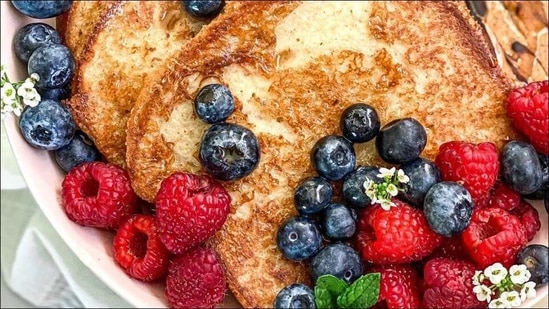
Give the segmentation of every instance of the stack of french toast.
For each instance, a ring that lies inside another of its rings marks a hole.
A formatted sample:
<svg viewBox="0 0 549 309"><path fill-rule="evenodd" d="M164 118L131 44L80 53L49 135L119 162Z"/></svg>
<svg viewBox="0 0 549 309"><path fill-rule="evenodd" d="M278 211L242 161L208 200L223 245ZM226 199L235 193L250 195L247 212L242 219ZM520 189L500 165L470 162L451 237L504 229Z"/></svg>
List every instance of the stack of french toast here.
<svg viewBox="0 0 549 309"><path fill-rule="evenodd" d="M153 202L162 180L175 171L203 173L198 158L200 140L208 125L200 121L194 113L192 101L199 89L208 83L221 83L228 86L235 98L235 111L228 120L251 129L257 135L261 148L261 158L258 166L248 177L224 184L232 198L231 212L223 227L209 243L221 258L231 291L243 307L271 307L278 291L292 282L309 282L306 265L284 259L276 247L276 233L281 222L296 212L293 203L293 190L301 180L314 174L308 153L318 138L339 132L339 114L352 103L365 102L376 108L383 124L397 118L412 117L421 122L427 130L428 142L422 156L433 159L441 143L452 140L466 140L472 142L492 141L499 147L517 135L505 116L504 99L513 87L530 81L547 79L547 2L538 1L524 2L508 1L467 3L463 1L423 2L381 1L259 1L227 2L219 15L211 20L196 19L185 12L180 1L75 1L70 11L58 18L57 27L77 59L77 69L72 84L72 97L66 101L79 127L91 138L106 160L127 169L135 192L144 200ZM357 164L372 165L382 162L371 143L356 144Z"/></svg>

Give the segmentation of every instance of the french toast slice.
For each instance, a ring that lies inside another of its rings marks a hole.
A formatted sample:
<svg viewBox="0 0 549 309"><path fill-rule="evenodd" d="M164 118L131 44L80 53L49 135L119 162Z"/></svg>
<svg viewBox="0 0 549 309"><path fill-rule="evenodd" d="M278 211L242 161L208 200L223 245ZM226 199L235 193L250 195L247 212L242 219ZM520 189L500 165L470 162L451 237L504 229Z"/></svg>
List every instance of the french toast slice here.
<svg viewBox="0 0 549 309"><path fill-rule="evenodd" d="M194 18L185 11L181 1L120 1L111 6L101 21L94 29L81 54L72 83L73 95L66 102L72 113L76 123L93 141L106 160L122 167L125 167L125 148L126 124L132 107L141 90L148 87L147 77L162 67L162 63L181 49L201 29L205 22Z"/></svg>
<svg viewBox="0 0 549 309"><path fill-rule="evenodd" d="M226 84L235 96L235 111L227 121L248 127L258 136L262 156L257 167L247 178L224 183L232 198L231 211L223 227L210 242L219 255L225 267L228 285L243 307L271 307L278 290L291 283L310 282L306 262L292 262L284 258L277 249L276 234L281 223L296 212L293 203L293 192L300 180L315 174L310 161L310 150L316 141L327 134L339 134L340 113L352 103L364 102L376 107L383 125L396 118L414 117L426 127L428 142L422 156L433 159L440 144L452 140L464 140L472 142L491 141L500 147L508 140L517 137L505 115L504 100L512 86L499 67L478 24L471 17L464 2L339 1L285 2L251 2L213 21L176 55L165 63L165 69L138 99L128 120L127 143L127 167L134 189L143 199L153 202L162 180L175 171L203 173L198 158L199 142L208 125L200 121L194 113L192 100L202 86L215 82ZM382 164L371 142L355 145L359 164Z"/></svg>
<svg viewBox="0 0 549 309"><path fill-rule="evenodd" d="M65 45L72 51L74 58L78 61L81 53L94 30L95 26L99 24L111 7L120 1L74 1L70 9L56 18L56 28L59 32Z"/></svg>

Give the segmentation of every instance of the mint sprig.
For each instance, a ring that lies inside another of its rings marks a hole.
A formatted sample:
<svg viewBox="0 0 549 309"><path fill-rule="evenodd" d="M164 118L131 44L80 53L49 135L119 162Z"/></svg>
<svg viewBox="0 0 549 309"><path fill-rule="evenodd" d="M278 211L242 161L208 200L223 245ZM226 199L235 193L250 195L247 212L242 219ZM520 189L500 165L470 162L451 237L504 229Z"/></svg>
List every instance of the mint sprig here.
<svg viewBox="0 0 549 309"><path fill-rule="evenodd" d="M370 273L360 277L349 285L344 281L332 275L323 275L318 278L315 287L315 303L318 308L367 308L372 306L377 302L380 288L380 273Z"/></svg>

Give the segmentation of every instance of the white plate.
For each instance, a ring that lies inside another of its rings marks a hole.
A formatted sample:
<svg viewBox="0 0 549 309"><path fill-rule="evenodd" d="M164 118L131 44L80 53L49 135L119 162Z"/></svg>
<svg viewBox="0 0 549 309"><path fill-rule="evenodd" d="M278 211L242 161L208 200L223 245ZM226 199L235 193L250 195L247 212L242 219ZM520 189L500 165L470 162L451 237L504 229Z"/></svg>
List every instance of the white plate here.
<svg viewBox="0 0 549 309"><path fill-rule="evenodd" d="M132 279L114 262L112 246L112 233L93 228L83 227L70 221L66 216L60 204L60 194L61 184L64 174L57 166L50 153L30 147L21 137L17 124L17 118L9 117L4 122L9 141L17 159L21 171L32 194L40 207L59 234L84 264L115 292L135 307L146 308L158 308L167 306L164 296L164 287L162 283L154 284L140 282ZM54 20L36 20L23 16L13 8L8 1L0 1L2 42L1 46L2 64L8 65L8 74L12 80L20 80L26 77L26 69L16 57L12 50L12 36L24 25L31 22L44 22L54 25ZM542 223L542 228L531 243L548 244L548 224L547 215L541 202L534 203L539 212ZM548 286L546 285L538 290L536 298L529 300L522 307L535 307L542 308L547 307ZM231 308L236 305L230 297L224 305Z"/></svg>

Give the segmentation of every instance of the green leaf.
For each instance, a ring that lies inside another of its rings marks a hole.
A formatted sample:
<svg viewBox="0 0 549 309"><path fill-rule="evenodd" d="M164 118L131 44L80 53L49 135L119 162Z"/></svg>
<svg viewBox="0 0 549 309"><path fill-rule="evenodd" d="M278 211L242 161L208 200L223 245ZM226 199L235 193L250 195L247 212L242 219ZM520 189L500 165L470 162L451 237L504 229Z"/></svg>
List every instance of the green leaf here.
<svg viewBox="0 0 549 309"><path fill-rule="evenodd" d="M337 297L337 306L341 308L367 308L373 306L377 301L379 295L380 285L380 273L372 273L361 276L341 294Z"/></svg>
<svg viewBox="0 0 549 309"><path fill-rule="evenodd" d="M346 282L332 275L323 275L318 278L314 289L315 295L315 301L317 308L335 308L337 305L337 298L348 286Z"/></svg>

